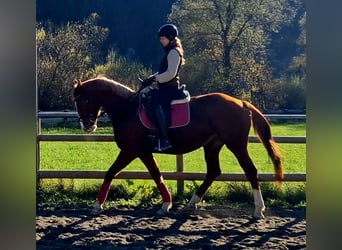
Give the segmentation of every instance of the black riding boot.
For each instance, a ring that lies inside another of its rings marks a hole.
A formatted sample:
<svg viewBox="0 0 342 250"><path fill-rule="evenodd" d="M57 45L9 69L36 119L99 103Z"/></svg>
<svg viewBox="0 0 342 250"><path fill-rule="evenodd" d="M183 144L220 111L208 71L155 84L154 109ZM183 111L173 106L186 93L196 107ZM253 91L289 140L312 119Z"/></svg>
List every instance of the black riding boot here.
<svg viewBox="0 0 342 250"><path fill-rule="evenodd" d="M165 115L163 110L161 106L159 105L158 105L155 110L155 115L157 122L158 128L160 133L160 137L157 143L157 145L153 148L158 151L163 151L167 149L173 147L168 139L167 130L167 125Z"/></svg>

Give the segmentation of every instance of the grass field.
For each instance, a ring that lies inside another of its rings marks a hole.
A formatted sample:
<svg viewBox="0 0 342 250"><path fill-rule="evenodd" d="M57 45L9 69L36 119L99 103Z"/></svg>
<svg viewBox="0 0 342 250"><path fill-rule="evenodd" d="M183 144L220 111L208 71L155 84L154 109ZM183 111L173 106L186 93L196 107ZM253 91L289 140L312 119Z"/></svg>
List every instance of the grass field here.
<svg viewBox="0 0 342 250"><path fill-rule="evenodd" d="M61 170L107 170L116 158L118 151L115 142L41 142L41 169L44 170L56 169ZM306 144L287 144L283 143L278 146L280 146L283 156L283 162L285 173L306 173ZM42 188L49 192L55 190L57 185L59 189L83 190L96 189L103 180L42 180ZM258 169L259 173L273 173L273 166L267 154L265 149L261 143L250 143L248 147L251 157ZM293 122L291 123L276 123L272 124L272 130L273 136L306 136L306 123ZM133 197L141 187L146 190L151 190L146 193L155 193L153 182L148 180L115 180L112 186L122 188L128 188L133 192L129 195L125 190L123 197ZM199 149L190 153L184 155L184 172L205 172L206 170L203 154L203 149ZM239 183L215 182L207 196L213 199L217 196L227 193L227 190L241 189L240 192L249 192L249 187L244 183ZM225 148L223 148L220 154L221 169L223 173L242 173L242 170L232 153ZM161 171L176 171L176 157L168 155L154 154ZM60 128L43 128L42 134L79 134L83 132L78 128L58 127ZM285 193L301 191L301 198L305 192L305 183L285 183L283 189ZM139 160L134 160L124 171L141 170L147 170ZM185 192L190 193L202 182L199 181L185 181ZM112 127L99 127L95 134L112 134ZM167 181L172 192L176 193L176 181ZM273 190L271 183L262 183L265 189ZM249 135L254 135L253 130Z"/></svg>
<svg viewBox="0 0 342 250"><path fill-rule="evenodd" d="M78 170L107 170L116 157L118 153L118 149L115 142L41 142L41 169ZM302 172L306 171L306 144L279 144L282 152L284 168L287 173ZM273 166L262 144L258 143L250 143L248 147L251 157L261 173L273 172ZM205 172L205 165L202 148L184 155L184 170L188 172ZM273 136L306 136L306 128L305 123L295 123L283 125L276 124L272 125ZM224 147L221 151L220 158L222 171L226 173L240 173L242 170L231 152ZM154 154L162 171L175 171L175 156ZM73 129L55 128L43 130L42 133L51 134L72 134L81 133L80 129ZM124 170L145 170L145 168L139 160L135 160ZM97 134L110 134L112 129L108 128L98 128Z"/></svg>

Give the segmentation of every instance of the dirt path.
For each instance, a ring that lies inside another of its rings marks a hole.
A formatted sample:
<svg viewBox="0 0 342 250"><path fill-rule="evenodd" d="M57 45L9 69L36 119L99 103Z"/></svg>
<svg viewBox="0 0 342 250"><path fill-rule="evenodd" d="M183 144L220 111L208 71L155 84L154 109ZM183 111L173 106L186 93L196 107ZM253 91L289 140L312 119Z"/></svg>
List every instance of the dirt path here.
<svg viewBox="0 0 342 250"><path fill-rule="evenodd" d="M36 223L36 235L37 249L174 249L306 249L306 218L304 209L296 210L273 208L267 210L265 220L254 220L251 215L253 209L222 207L203 207L194 213L183 213L180 207L174 208L168 216L160 216L155 213L159 207L147 209L118 209L110 208L100 215L94 217L89 215L89 210L82 208L69 209L65 208L37 208Z"/></svg>

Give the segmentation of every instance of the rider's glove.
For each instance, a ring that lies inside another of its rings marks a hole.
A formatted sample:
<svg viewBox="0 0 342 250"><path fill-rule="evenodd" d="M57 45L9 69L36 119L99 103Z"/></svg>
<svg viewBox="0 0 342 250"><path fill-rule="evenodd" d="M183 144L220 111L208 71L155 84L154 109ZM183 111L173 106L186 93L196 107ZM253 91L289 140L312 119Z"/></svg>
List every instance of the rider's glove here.
<svg viewBox="0 0 342 250"><path fill-rule="evenodd" d="M149 77L142 82L142 87L146 87L151 85L152 83L156 81L156 77L155 76L151 76Z"/></svg>

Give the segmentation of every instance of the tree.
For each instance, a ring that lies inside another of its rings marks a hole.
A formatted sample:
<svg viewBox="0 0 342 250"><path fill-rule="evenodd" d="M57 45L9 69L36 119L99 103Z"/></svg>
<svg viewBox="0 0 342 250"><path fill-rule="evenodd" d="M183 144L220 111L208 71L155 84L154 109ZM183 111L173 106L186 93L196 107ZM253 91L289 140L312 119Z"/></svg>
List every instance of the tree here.
<svg viewBox="0 0 342 250"><path fill-rule="evenodd" d="M159 42L156 36L157 31L160 26L165 23L172 4L176 0L146 0L142 1L132 0L117 0L113 1L103 0L44 0L36 0L36 21L43 21L50 20L54 23L59 24L64 24L68 21L81 21L92 12L98 13L101 18L98 22L98 25L109 28L110 32L104 44L105 47L104 52L114 48L120 55L124 55L128 52L134 50L133 56L135 60L141 61L145 66L152 66L158 71L159 61L162 53L160 49Z"/></svg>
<svg viewBox="0 0 342 250"><path fill-rule="evenodd" d="M116 51L110 50L107 56L105 63L97 65L84 76L87 78L91 78L95 77L99 75L105 75L112 79L119 82L123 83L125 85L137 90L142 84L138 81L138 76L144 79L152 74L152 70L145 68L142 64L138 62L119 55Z"/></svg>
<svg viewBox="0 0 342 250"><path fill-rule="evenodd" d="M258 93L267 84L271 84L271 69L267 61L267 47L271 32L277 32L282 26L291 22L297 9L297 0L180 0L175 3L169 16L169 21L178 25L183 39L183 43L188 59L184 71L186 76L182 79L196 81L187 83L194 92L200 92L203 86L206 91L210 85L214 87L210 90L220 90L240 97L251 98L252 92ZM197 89L192 83L199 86Z"/></svg>
<svg viewBox="0 0 342 250"><path fill-rule="evenodd" d="M75 78L80 78L94 65L101 59L101 45L108 35L109 30L96 25L99 17L95 12L81 23L77 22L68 22L65 26L57 27L50 23L45 23L37 24L36 32L37 54L37 70L38 92L38 108L42 110L51 110L64 109L73 107L71 97L72 83Z"/></svg>
<svg viewBox="0 0 342 250"><path fill-rule="evenodd" d="M281 91L283 94L281 104L279 108L298 109L306 109L306 46L306 12L304 12L299 21L300 32L298 38L296 42L298 46L298 55L293 57L290 64L287 69L284 73L281 78L282 86L283 90Z"/></svg>

